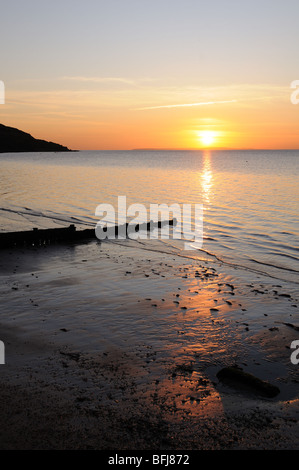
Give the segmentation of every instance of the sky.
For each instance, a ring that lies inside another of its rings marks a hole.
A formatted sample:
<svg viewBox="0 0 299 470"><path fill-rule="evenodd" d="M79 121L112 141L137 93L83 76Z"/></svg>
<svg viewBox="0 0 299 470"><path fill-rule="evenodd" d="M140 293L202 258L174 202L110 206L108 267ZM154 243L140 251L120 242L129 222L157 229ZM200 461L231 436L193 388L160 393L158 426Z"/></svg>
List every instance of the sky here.
<svg viewBox="0 0 299 470"><path fill-rule="evenodd" d="M299 0L127 0L0 0L0 77L5 87L5 104L0 104L0 123L27 131L35 137L60 143L74 149L193 148L299 148L299 105L291 103L291 83L299 78L298 55Z"/></svg>

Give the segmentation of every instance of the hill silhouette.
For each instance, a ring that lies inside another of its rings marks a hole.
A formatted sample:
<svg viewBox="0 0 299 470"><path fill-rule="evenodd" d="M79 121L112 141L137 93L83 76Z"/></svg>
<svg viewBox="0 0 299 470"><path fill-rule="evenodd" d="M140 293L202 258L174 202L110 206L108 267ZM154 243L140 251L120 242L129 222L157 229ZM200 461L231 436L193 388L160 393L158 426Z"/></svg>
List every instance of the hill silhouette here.
<svg viewBox="0 0 299 470"><path fill-rule="evenodd" d="M29 134L20 130L16 128L10 127L0 124L0 153L13 152L51 152L72 151L66 147L56 143L50 142L44 140L36 139Z"/></svg>

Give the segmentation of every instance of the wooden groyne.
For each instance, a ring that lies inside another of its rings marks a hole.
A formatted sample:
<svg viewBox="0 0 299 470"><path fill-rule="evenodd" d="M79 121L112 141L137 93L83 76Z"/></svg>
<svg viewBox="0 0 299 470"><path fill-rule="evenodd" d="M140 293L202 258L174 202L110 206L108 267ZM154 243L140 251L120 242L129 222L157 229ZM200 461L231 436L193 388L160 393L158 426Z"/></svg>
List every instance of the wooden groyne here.
<svg viewBox="0 0 299 470"><path fill-rule="evenodd" d="M100 241L96 236L95 228L81 230L77 230L74 224L72 224L67 227L61 228L42 229L34 228L28 231L10 232L6 232L0 233L0 248L4 248L22 246L39 246L54 243L62 243L86 241L92 239ZM121 226L107 227L102 228L103 232L107 234L107 238L118 238L118 234L121 238L124 234L129 237L128 232L131 233L130 227L128 223ZM151 221L147 223L139 224L135 225L135 232L142 230L150 231L156 228L161 228L166 225L173 226L177 223L176 219L155 222Z"/></svg>

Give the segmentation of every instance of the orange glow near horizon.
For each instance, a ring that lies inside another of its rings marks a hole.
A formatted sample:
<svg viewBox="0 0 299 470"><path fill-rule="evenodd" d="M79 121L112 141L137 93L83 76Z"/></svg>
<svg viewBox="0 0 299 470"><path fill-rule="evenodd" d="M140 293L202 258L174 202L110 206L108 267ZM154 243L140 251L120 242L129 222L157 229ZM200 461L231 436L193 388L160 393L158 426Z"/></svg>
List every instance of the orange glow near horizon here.
<svg viewBox="0 0 299 470"><path fill-rule="evenodd" d="M141 103L177 102L176 94L171 90L161 90L153 86L143 90L133 89L124 94L124 90L86 91L80 93L75 90L46 92L33 92L7 91L5 104L1 106L0 122L8 126L14 127L29 133L36 138L59 143L75 150L127 150L143 148L160 149L295 149L299 149L298 126L299 106L295 106L280 97L272 100L264 99L265 89L247 88L220 92L219 98L238 97L236 101L230 100L209 105L195 106L140 108ZM198 99L200 92L196 90L193 97ZM277 91L266 90L269 94ZM185 97L184 101L193 101Z"/></svg>
<svg viewBox="0 0 299 470"><path fill-rule="evenodd" d="M291 10L285 6L285 2L274 2L269 22L269 8L261 8L260 2L230 2L236 4L234 8L227 8L227 2L192 2L192 8L187 8L184 2L159 1L159 15L154 2L110 2L90 1L87 8L85 2L40 2L29 0L30 6L21 1L2 2L1 16L14 20L4 22L0 30L3 45L0 80L5 88L5 102L0 105L0 123L22 130L39 139L55 142L75 150L187 149L299 149L299 104L297 100L299 89L296 63L298 27L296 22L299 10L298 1ZM200 131L209 132L200 138ZM15 9L17 3L23 6Z"/></svg>

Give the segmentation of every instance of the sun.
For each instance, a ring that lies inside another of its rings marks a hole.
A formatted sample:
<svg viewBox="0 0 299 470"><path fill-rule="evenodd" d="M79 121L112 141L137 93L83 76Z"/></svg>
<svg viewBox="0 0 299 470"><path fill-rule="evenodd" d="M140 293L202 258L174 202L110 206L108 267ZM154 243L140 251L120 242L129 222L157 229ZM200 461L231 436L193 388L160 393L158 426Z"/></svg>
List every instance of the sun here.
<svg viewBox="0 0 299 470"><path fill-rule="evenodd" d="M216 140L217 135L215 131L206 130L198 132L198 136L203 147L210 147Z"/></svg>

